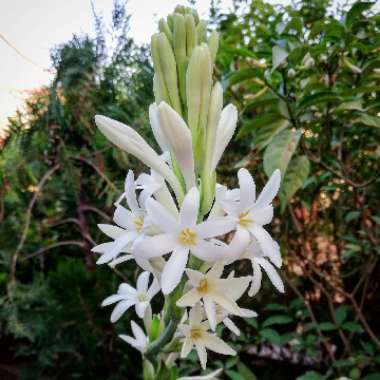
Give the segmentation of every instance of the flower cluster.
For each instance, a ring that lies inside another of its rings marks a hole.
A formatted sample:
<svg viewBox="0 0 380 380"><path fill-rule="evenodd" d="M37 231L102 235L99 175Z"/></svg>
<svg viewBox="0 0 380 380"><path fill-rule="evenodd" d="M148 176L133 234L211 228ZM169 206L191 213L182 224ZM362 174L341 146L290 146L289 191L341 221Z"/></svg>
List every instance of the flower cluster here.
<svg viewBox="0 0 380 380"><path fill-rule="evenodd" d="M273 219L272 202L280 187L281 173L276 169L257 198L255 182L247 169L238 170L239 188L230 189L216 182L216 167L236 128L238 114L235 105L229 104L223 108L223 93L221 84L213 81L212 72L218 41L218 34L214 31L207 41L205 24L192 9L177 7L175 13L160 21L160 32L152 37L152 53L155 71L154 86L156 102L149 107L149 118L152 131L161 152L157 153L133 128L104 116L96 116L95 121L101 132L118 147L133 155L150 168L150 172L141 174L136 179L132 170L128 172L123 193L115 204L114 224L101 224L98 228L112 240L92 248L94 252L100 254L96 263L113 267L132 260L142 271L137 280L136 288L122 282L117 292L104 300L102 306L116 304L111 316L111 322L116 322L129 308L134 307L137 316L143 320L144 329L135 322L131 322L133 336L119 335L122 339L140 351L148 360L161 349L174 355L185 357L195 347L202 367L206 367L207 349L225 355L234 355L235 351L215 334L216 326L222 322L234 335L240 333L231 317L255 317L256 312L241 307L237 302L248 289L248 296L254 296L260 289L263 269L277 290L283 293L284 287L277 270L282 264L279 246L265 228ZM227 275L226 266L240 260L251 260L252 274L238 277L233 270ZM151 300L161 291L165 300L160 312L152 312ZM179 341L183 345L179 351L175 346ZM167 363L174 359L166 357Z"/></svg>

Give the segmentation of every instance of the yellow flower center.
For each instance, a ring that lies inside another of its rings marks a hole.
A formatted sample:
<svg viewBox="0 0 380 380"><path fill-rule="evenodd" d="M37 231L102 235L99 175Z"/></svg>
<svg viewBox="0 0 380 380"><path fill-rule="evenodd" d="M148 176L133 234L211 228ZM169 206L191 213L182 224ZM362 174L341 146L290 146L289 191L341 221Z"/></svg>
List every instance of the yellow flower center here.
<svg viewBox="0 0 380 380"><path fill-rule="evenodd" d="M202 293L203 294L207 293L209 289L209 285L207 279L203 278L199 283L197 287L198 292Z"/></svg>
<svg viewBox="0 0 380 380"><path fill-rule="evenodd" d="M143 227L144 223L144 218L140 216L141 217L136 217L133 222L135 228L137 232L140 232Z"/></svg>
<svg viewBox="0 0 380 380"><path fill-rule="evenodd" d="M254 220L248 217L249 213L249 211L245 212L244 212L239 215L239 225L246 229L250 227L254 222Z"/></svg>
<svg viewBox="0 0 380 380"><path fill-rule="evenodd" d="M202 334L202 330L200 328L194 327L195 328L191 329L190 334L191 339L195 340L201 338Z"/></svg>
<svg viewBox="0 0 380 380"><path fill-rule="evenodd" d="M182 230L179 236L179 240L182 244L190 246L192 245L196 245L197 235L197 234L188 228L186 228Z"/></svg>

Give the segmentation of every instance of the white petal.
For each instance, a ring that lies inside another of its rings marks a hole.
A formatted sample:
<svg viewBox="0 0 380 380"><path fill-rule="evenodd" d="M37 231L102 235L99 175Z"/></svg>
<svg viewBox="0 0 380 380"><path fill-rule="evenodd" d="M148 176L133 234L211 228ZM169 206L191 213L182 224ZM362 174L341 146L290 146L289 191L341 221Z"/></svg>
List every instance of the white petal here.
<svg viewBox="0 0 380 380"><path fill-rule="evenodd" d="M273 206L269 205L270 206L260 207L254 206L251 211L250 216L254 221L256 223L263 226L270 223L272 221L273 217Z"/></svg>
<svg viewBox="0 0 380 380"><path fill-rule="evenodd" d="M121 236L126 233L126 230L122 228L113 225L107 224L98 224L98 228L106 235L112 238L113 239L115 239Z"/></svg>
<svg viewBox="0 0 380 380"><path fill-rule="evenodd" d="M163 206L158 202L151 198L147 200L146 205L147 212L153 223L157 227L161 230L168 233L175 233L178 229L178 225L177 221L169 211Z"/></svg>
<svg viewBox="0 0 380 380"><path fill-rule="evenodd" d="M108 263L108 264L111 268L115 268L118 265L122 263L133 259L133 256L129 254L121 256L120 256L113 260Z"/></svg>
<svg viewBox="0 0 380 380"><path fill-rule="evenodd" d="M117 304L112 313L110 319L112 323L113 323L117 322L124 313L133 305L134 305L134 301L128 301L130 300L126 301L122 301Z"/></svg>
<svg viewBox="0 0 380 380"><path fill-rule="evenodd" d="M238 336L240 335L240 331L238 327L236 325L230 318L226 317L223 321L223 324L233 333Z"/></svg>
<svg viewBox="0 0 380 380"><path fill-rule="evenodd" d="M192 253L198 258L207 262L211 262L223 260L228 251L226 247L218 245L214 243L203 240L198 240L197 245L190 248Z"/></svg>
<svg viewBox="0 0 380 380"><path fill-rule="evenodd" d="M137 314L139 318L144 318L145 311L149 305L149 302L145 301L144 302L140 302L135 305L136 314Z"/></svg>
<svg viewBox="0 0 380 380"><path fill-rule="evenodd" d="M239 185L240 191L240 201L241 211L243 212L247 210L252 207L255 201L256 193L256 189L254 181L251 175L247 169L241 168L238 172Z"/></svg>
<svg viewBox="0 0 380 380"><path fill-rule="evenodd" d="M102 254L108 251L113 248L114 243L113 241L111 242L103 243L96 246L91 249L92 252L97 253L102 253Z"/></svg>
<svg viewBox="0 0 380 380"><path fill-rule="evenodd" d="M188 356L188 355L191 351L193 347L193 343L191 339L186 337L183 343L181 351L181 358L184 358Z"/></svg>
<svg viewBox="0 0 380 380"><path fill-rule="evenodd" d="M102 307L110 305L116 302L118 302L126 298L125 297L124 295L117 294L113 294L115 295L112 295L103 300L102 304L101 305Z"/></svg>
<svg viewBox="0 0 380 380"><path fill-rule="evenodd" d="M181 279L185 269L187 263L188 257L188 248L177 247L173 252L170 257L163 270L161 278L161 284L163 294L170 294L179 283Z"/></svg>
<svg viewBox="0 0 380 380"><path fill-rule="evenodd" d="M242 277L234 278L221 279L220 278L219 283L224 294L232 300L237 300L242 297L242 296L249 285L249 284L251 280L251 276L246 276Z"/></svg>
<svg viewBox="0 0 380 380"><path fill-rule="evenodd" d="M115 258L135 236L135 232L128 232L123 235L115 240L112 245L96 262L98 265L106 263Z"/></svg>
<svg viewBox="0 0 380 380"><path fill-rule="evenodd" d="M241 257L245 251L249 244L250 240L250 236L249 232L245 229L241 228L238 228L231 242L228 247L228 251L224 259L226 263L226 264L230 264L241 258Z"/></svg>
<svg viewBox="0 0 380 380"><path fill-rule="evenodd" d="M213 335L208 333L204 333L202 337L202 341L207 348L217 353L227 355L236 355L236 351L234 350L224 342L224 341L217 337Z"/></svg>
<svg viewBox="0 0 380 380"><path fill-rule="evenodd" d="M202 375L196 376L189 376L181 377L177 380L217 380L217 378L223 371L223 369L221 368L205 375L201 376Z"/></svg>
<svg viewBox="0 0 380 380"><path fill-rule="evenodd" d="M134 174L132 170L129 170L125 182L125 194L127 201L127 203L132 212L134 213L138 212L140 208L139 207L137 202L136 193L136 187L134 179Z"/></svg>
<svg viewBox="0 0 380 380"><path fill-rule="evenodd" d="M216 325L217 324L216 320L216 316L215 305L212 298L206 295L206 296L203 297L204 306L206 315L209 322L209 324L212 330L215 331Z"/></svg>
<svg viewBox="0 0 380 380"><path fill-rule="evenodd" d="M199 209L200 195L198 190L196 187L192 187L187 193L181 206L180 213L179 212L181 227L194 227L196 224Z"/></svg>
<svg viewBox="0 0 380 380"><path fill-rule="evenodd" d="M219 280L223 273L224 267L224 265L222 261L217 261L207 273L207 278L218 280Z"/></svg>
<svg viewBox="0 0 380 380"><path fill-rule="evenodd" d="M216 138L213 156L211 169L214 170L218 163L224 151L232 137L236 128L238 115L236 107L231 104L229 104L222 110L216 133Z"/></svg>
<svg viewBox="0 0 380 380"><path fill-rule="evenodd" d="M282 261L280 251L278 244L274 241L267 231L262 227L256 224L254 224L251 229L251 233L255 236L259 244L264 255L269 257L272 262L278 267L281 267Z"/></svg>
<svg viewBox="0 0 380 380"><path fill-rule="evenodd" d="M189 317L189 321L191 326L200 324L203 318L203 314L202 310L201 305L202 304L198 303L190 310Z"/></svg>
<svg viewBox="0 0 380 380"><path fill-rule="evenodd" d="M133 299L137 299L136 298L137 293L135 288L134 288L130 285L126 283L121 283L119 286L118 290L118 294L121 294L125 296L125 298Z"/></svg>
<svg viewBox="0 0 380 380"><path fill-rule="evenodd" d="M253 277L250 289L249 290L248 295L251 297L255 296L258 292L260 290L262 278L262 274L260 265L257 263L256 259L253 259L252 262L253 273Z"/></svg>
<svg viewBox="0 0 380 380"><path fill-rule="evenodd" d="M263 269L264 269L273 285L274 285L279 292L284 293L284 285L280 277L275 269L270 263L270 262L265 259L257 259L258 262Z"/></svg>
<svg viewBox="0 0 380 380"><path fill-rule="evenodd" d="M138 293L146 294L148 289L149 280L150 274L148 271L143 271L139 276L137 280L137 286L136 288Z"/></svg>
<svg viewBox="0 0 380 380"><path fill-rule="evenodd" d="M281 173L278 169L274 171L269 180L263 189L258 198L256 202L256 205L265 206L270 204L278 192L280 186L281 180Z"/></svg>
<svg viewBox="0 0 380 380"><path fill-rule="evenodd" d="M151 128L156 141L160 147L162 152L169 151L168 144L168 143L162 131L160 124L157 105L153 102L149 107L149 116Z"/></svg>
<svg viewBox="0 0 380 380"><path fill-rule="evenodd" d="M119 337L120 338L136 349L140 351L141 351L141 348L138 343L136 339L135 339L130 336L122 334L120 334Z"/></svg>
<svg viewBox="0 0 380 380"><path fill-rule="evenodd" d="M186 271L186 273L193 287L197 287L200 281L205 278L204 274L198 271L196 271L192 269L187 268Z"/></svg>
<svg viewBox="0 0 380 380"><path fill-rule="evenodd" d="M205 348L204 345L197 341L195 341L196 350L202 367L204 369L206 369L207 361L207 353Z"/></svg>
<svg viewBox="0 0 380 380"><path fill-rule="evenodd" d="M216 303L217 303L225 309L230 313L236 315L240 315L241 313L239 306L231 299L227 296L221 292L217 291L213 291L211 295Z"/></svg>
<svg viewBox="0 0 380 380"><path fill-rule="evenodd" d="M134 227L133 220L134 222L134 217L131 211L126 209L126 208L119 204L116 208L113 217L113 221L118 225L128 230L129 229L130 230L135 229Z"/></svg>
<svg viewBox="0 0 380 380"><path fill-rule="evenodd" d="M133 321L131 321L131 326L133 334L138 342L142 344L145 342L146 342L147 338L142 328Z"/></svg>
<svg viewBox="0 0 380 380"><path fill-rule="evenodd" d="M201 299L201 295L200 294L195 287L182 296L177 302L176 305L180 307L192 307Z"/></svg>
<svg viewBox="0 0 380 380"><path fill-rule="evenodd" d="M184 121L179 114L164 102L161 102L158 108L159 117L161 129L168 143L170 151L174 154L185 180L187 189L189 189L195 185L195 176L193 152L192 141L192 137L189 129Z"/></svg>
<svg viewBox="0 0 380 380"><path fill-rule="evenodd" d="M160 288L160 286L158 280L155 278L154 278L152 283L147 292L147 299L150 300L159 292Z"/></svg>
<svg viewBox="0 0 380 380"><path fill-rule="evenodd" d="M173 235L167 234L162 234L154 236L146 236L142 239L135 243L133 247L136 257L148 259L149 258L158 257L170 252L176 247L177 243Z"/></svg>
<svg viewBox="0 0 380 380"><path fill-rule="evenodd" d="M223 235L233 230L236 226L236 222L232 218L226 217L220 217L222 218L217 218L210 220L205 221L197 225L194 231L202 238L210 238L218 236Z"/></svg>

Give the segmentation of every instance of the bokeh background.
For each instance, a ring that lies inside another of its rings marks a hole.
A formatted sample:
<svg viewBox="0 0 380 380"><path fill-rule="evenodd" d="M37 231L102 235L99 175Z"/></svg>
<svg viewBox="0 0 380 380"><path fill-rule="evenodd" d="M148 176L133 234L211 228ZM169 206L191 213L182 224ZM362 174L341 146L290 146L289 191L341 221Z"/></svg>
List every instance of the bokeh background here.
<svg viewBox="0 0 380 380"><path fill-rule="evenodd" d="M154 144L147 122L147 108L152 101L152 65L148 46L150 35L156 31L158 19L173 11L176 4L193 5L204 19L222 34L215 70L225 89L225 102L235 103L240 113L238 130L222 164L218 180L234 187L237 168L248 167L261 188L272 168L279 166L286 175L278 199L272 232L280 244L285 264L282 273L286 288L286 295L278 295L267 283L255 299L243 301L260 313L258 318L240 321L241 335L235 338L220 330L240 353L234 359L210 355L210 368L223 367L226 380L267 380L380 379L379 275L380 183L379 174L380 142L380 24L379 3L316 0L276 3L258 0L204 1L87 1L12 0L0 2L0 242L0 379L141 379L140 355L116 337L118 333L129 331L128 314L114 326L109 321L109 310L100 309L100 302L115 290L121 281L134 281L137 271L130 264L115 270L96 266L91 247L103 240L95 224L109 221L128 169L145 170L135 159L111 146L97 131L92 120L97 112L130 124ZM180 374L199 373L195 355L180 362ZM241 261L239 270L249 272L249 265Z"/></svg>

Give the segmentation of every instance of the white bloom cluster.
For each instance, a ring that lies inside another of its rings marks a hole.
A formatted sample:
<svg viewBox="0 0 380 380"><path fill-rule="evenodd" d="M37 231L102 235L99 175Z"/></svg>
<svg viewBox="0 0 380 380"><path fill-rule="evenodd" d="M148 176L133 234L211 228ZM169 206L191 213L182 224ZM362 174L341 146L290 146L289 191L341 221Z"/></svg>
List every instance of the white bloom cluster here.
<svg viewBox="0 0 380 380"><path fill-rule="evenodd" d="M238 116L236 107L230 104L222 109L222 86L217 82L212 86L213 36L208 44L202 43L189 51L188 69L185 77L187 122L180 113L183 90L178 93L177 86L164 88L169 91L166 101L156 94L156 102L149 107L149 115L152 131L161 152L157 153L133 128L104 116L96 116L95 121L101 132L115 145L139 159L150 168L150 172L140 174L136 180L132 169L128 172L123 193L115 204L114 224L101 224L98 228L112 240L94 247L93 251L100 254L97 264L107 264L112 267L132 260L144 271L138 276L136 289L124 282L119 286L118 293L103 300L103 306L117 303L110 317L114 323L133 305L137 315L143 321L146 332L132 320L131 326L134 337L120 334L122 339L140 351L146 357L165 346L165 352L176 352L173 342L182 342L181 357L186 357L192 349L196 349L202 368L206 367L207 349L225 355L234 355L235 351L215 334L217 324L222 323L235 334L239 334L239 330L232 320L232 316L247 317L257 316L254 311L240 307L237 302L249 287L248 296L254 296L260 289L263 269L278 291L283 292L284 287L277 270L282 264L279 246L264 227L273 220L273 200L279 189L281 178L279 170L274 172L258 197L254 180L247 169L238 170L239 188L231 189L216 183L215 169L236 128ZM154 58L155 43L167 48L165 33L160 33L152 41L153 58L155 63L155 93L159 85L165 86L165 80L170 84L171 72L162 74L157 65L165 59L165 55ZM237 277L233 271L225 275L227 265L246 259L252 263L252 275ZM152 313L151 301L160 290L166 300L161 310ZM188 18L191 24L196 18L185 12L184 16L173 14L179 23ZM169 50L168 62L174 59Z"/></svg>

